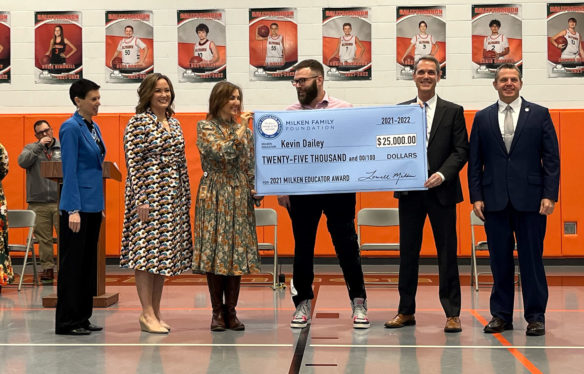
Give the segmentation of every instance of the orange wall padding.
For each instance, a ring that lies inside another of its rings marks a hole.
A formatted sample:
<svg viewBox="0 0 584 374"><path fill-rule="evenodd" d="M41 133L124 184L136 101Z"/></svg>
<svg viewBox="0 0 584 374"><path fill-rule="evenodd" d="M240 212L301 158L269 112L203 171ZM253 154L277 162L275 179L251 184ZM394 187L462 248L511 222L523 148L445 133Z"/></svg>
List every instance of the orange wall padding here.
<svg viewBox="0 0 584 374"><path fill-rule="evenodd" d="M581 141L584 137L584 110L551 110L552 118L559 138L562 167L561 175L560 198L554 212L548 219L544 256L549 257L584 257L584 237L578 233L584 228L584 222L581 213L584 209L584 197L578 187L584 178L580 151ZM119 255L124 206L124 183L126 172L122 140L125 126L132 114L102 114L95 118L102 131L107 149L106 160L116 162L123 175L122 182L106 181L106 255L113 257ZM48 119L56 135L61 124L71 114L0 114L0 142L6 147L10 160L10 172L3 182L9 209L25 209L25 171L17 165L17 158L26 143L35 141L32 124L39 119ZM186 142L186 150L192 196L195 196L202 172L196 142L196 122L205 117L205 113L180 113L175 116L181 123ZM470 257L471 240L470 235L470 217L471 205L468 199L466 167L460 172L465 201L458 205L458 222L459 256ZM267 196L261 206L276 209L279 218L278 231L278 249L280 255L292 255L294 246L291 223L286 210L279 206L275 196ZM358 193L356 210L367 207L397 207L397 201L391 192ZM399 242L398 230L392 229L364 228L361 233L366 242ZM326 219L324 215L319 226L315 253L319 256L334 256L334 250L326 226ZM422 256L434 257L436 253L430 226L427 220L422 247ZM575 222L578 230L575 235L563 235L564 222ZM273 229L258 229L259 242L272 240ZM465 116L469 135L475 111L466 111ZM398 252L368 252L366 256L398 256ZM9 237L11 242L24 241L24 233L18 232ZM479 233L479 238L484 238L484 233Z"/></svg>

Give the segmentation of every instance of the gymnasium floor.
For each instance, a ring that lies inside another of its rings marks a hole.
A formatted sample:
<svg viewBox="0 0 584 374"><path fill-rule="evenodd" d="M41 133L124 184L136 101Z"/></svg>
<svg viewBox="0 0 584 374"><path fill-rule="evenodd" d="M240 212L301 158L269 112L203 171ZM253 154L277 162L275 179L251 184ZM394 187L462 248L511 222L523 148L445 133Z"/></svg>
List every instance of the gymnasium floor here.
<svg viewBox="0 0 584 374"><path fill-rule="evenodd" d="M95 309L92 322L105 327L104 331L81 337L58 336L53 333L54 309L43 309L40 298L56 291L54 286L26 287L19 294L15 288L3 288L0 297L0 373L116 373L376 373L584 373L584 288L581 267L548 267L550 290L545 337L526 337L520 298L516 298L515 330L493 335L483 334L482 327L491 318L488 311L489 287L482 287L478 293L471 290L467 277L463 277L462 334L445 334L442 330L445 319L439 303L434 266L422 266L417 299L417 325L394 330L383 329L383 323L396 313L398 294L396 286L368 286L369 317L372 324L369 330L354 330L351 326L351 311L346 290L338 266L321 265L316 268L315 292L312 326L302 330L294 330L289 327L293 307L288 288L274 292L267 286L242 286L238 314L247 327L244 332L209 332L211 310L206 282L192 275L175 278L166 285L163 297L163 317L173 327L170 335L156 335L140 332L138 322L140 308L131 273L109 265L107 292L120 292L120 302L107 309ZM367 275L368 280L386 279L395 280L396 276ZM367 271L386 271L387 267L368 266ZM461 274L468 274L468 268L461 266ZM283 270L289 275L290 269L285 266Z"/></svg>

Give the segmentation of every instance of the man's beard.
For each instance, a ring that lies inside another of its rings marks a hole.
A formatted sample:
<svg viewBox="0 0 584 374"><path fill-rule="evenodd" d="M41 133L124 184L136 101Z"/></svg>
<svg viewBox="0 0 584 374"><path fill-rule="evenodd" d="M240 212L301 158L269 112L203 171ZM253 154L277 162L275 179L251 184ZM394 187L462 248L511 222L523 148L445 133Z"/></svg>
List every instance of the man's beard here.
<svg viewBox="0 0 584 374"><path fill-rule="evenodd" d="M316 81L314 78L313 83L313 84L308 87L307 87L302 90L297 90L297 94L299 101L302 105L310 105L315 98L317 97L318 91ZM304 93L303 99L302 97L301 97L300 93Z"/></svg>

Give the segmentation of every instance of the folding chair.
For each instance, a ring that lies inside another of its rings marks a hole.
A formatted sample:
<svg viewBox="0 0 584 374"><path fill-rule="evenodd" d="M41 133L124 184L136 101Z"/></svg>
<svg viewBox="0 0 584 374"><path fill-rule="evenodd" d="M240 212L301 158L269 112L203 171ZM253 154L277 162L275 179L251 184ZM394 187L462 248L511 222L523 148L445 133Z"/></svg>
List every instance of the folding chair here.
<svg viewBox="0 0 584 374"><path fill-rule="evenodd" d="M399 251L400 247L399 243L392 242L384 243L362 243L361 226L388 227L399 227L399 212L397 208L363 208L358 212L357 219L357 230L359 247L361 252L366 251ZM365 282L368 284L395 284L395 282ZM387 272L383 274L399 274L396 272Z"/></svg>
<svg viewBox="0 0 584 374"><path fill-rule="evenodd" d="M484 226L484 222L479 218L475 215L474 211L470 211L471 229L471 288L474 286L475 291L479 292L479 275L484 274L491 273L489 272L483 272L479 273L477 270L477 266L476 251L488 251L488 246L487 241L477 241L475 238L475 227ZM514 283L520 286L520 272L519 267L515 273L517 279ZM488 285L492 285L492 282L482 282L482 284ZM517 245L515 242L515 252L517 249Z"/></svg>
<svg viewBox="0 0 584 374"><path fill-rule="evenodd" d="M273 226L274 228L274 236L273 243L266 242L258 243L258 249L264 251L272 251L274 252L273 279L271 288L274 290L286 287L283 283L279 282L278 262L277 239L277 213L274 209L268 208L255 208L256 227Z"/></svg>
<svg viewBox="0 0 584 374"><path fill-rule="evenodd" d="M36 256L34 251L33 238L33 234L36 216L35 212L31 210L7 210L7 217L9 233L9 242L10 240L10 230L18 228L29 228L26 240L26 244L13 244L9 243L8 246L10 252L25 252L23 265L18 287L18 291L20 291L23 284L32 285L38 285L38 276L36 262ZM25 271L28 260L29 253L31 252L33 269L33 283L23 283Z"/></svg>

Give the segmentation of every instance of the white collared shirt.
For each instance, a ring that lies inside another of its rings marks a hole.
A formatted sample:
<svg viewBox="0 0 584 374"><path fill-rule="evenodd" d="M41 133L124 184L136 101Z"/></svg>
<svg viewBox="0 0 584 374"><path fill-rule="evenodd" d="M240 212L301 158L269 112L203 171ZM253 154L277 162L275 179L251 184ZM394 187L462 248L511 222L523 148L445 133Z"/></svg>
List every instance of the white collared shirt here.
<svg viewBox="0 0 584 374"><path fill-rule="evenodd" d="M497 101L498 105L498 119L500 131L503 136L504 134L504 128L505 108L510 105L512 109L512 115L514 131L516 129L518 121L519 114L521 109L522 101L521 97L519 97L509 104L504 103L500 99Z"/></svg>
<svg viewBox="0 0 584 374"><path fill-rule="evenodd" d="M428 105L426 109L427 127L426 141L426 145L427 147L428 143L430 136L432 124L436 109L437 101L437 95L434 95L433 97L426 102L425 103ZM418 98L416 96L416 102L422 106L424 106L424 102L422 101Z"/></svg>
<svg viewBox="0 0 584 374"><path fill-rule="evenodd" d="M437 94L424 103L416 96L416 102L423 107L427 103L426 112L427 125L426 144L427 149L430 136L433 120L436 111L437 101ZM437 174L441 177L443 182L445 180L445 176L441 172L437 171Z"/></svg>

